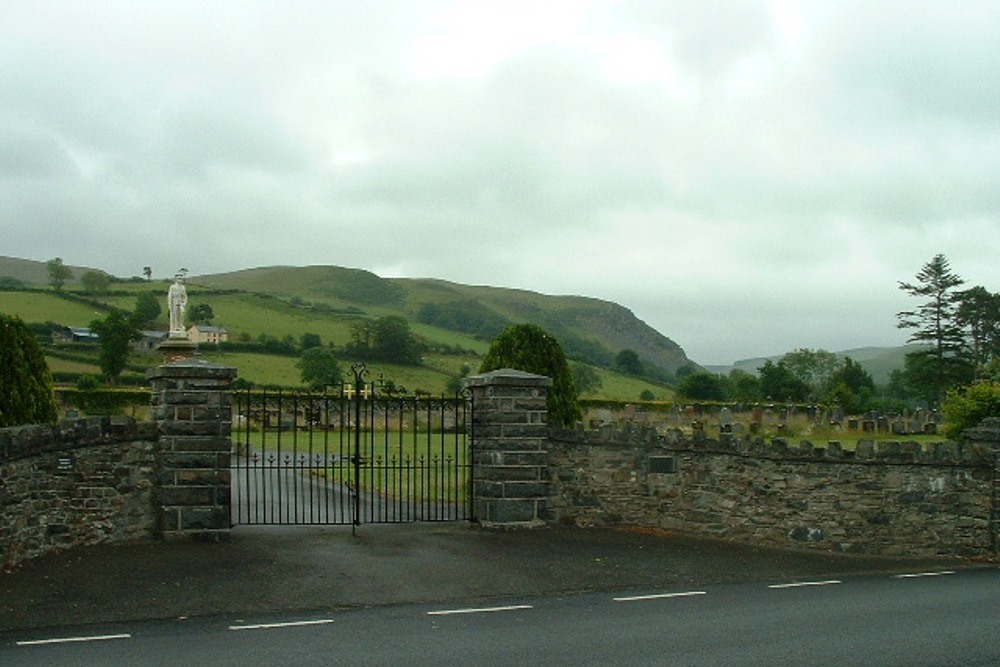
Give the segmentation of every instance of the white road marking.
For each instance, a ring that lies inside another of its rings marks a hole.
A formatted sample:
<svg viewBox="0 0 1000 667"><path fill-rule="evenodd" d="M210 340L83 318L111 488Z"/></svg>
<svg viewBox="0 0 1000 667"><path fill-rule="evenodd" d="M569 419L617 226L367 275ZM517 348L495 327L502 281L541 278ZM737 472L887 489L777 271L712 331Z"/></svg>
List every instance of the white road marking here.
<svg viewBox="0 0 1000 667"><path fill-rule="evenodd" d="M233 631L244 630L250 630L269 629L306 626L319 625L333 623L333 619L316 619L318 620L298 621L263 624L237 625L231 625L228 629Z"/></svg>
<svg viewBox="0 0 1000 667"><path fill-rule="evenodd" d="M519 610L532 609L533 605L512 605L510 606L505 606L482 608L471 608L431 611L426 613L429 615L450 615L463 614L486 613Z"/></svg>
<svg viewBox="0 0 1000 667"><path fill-rule="evenodd" d="M938 571L936 572L932 572L914 573L894 575L894 578L900 579L909 578L931 577L951 575L956 573L953 571Z"/></svg>
<svg viewBox="0 0 1000 667"><path fill-rule="evenodd" d="M668 593L618 597L612 599L617 602L627 602L649 600L675 598L707 595L706 591L687 591L689 592Z"/></svg>
<svg viewBox="0 0 1000 667"><path fill-rule="evenodd" d="M83 636L43 639L41 640L34 640L20 641L16 642L16 646L29 646L53 644L79 642L105 641L109 640L128 639L132 638L130 634L115 634L111 635Z"/></svg>
<svg viewBox="0 0 1000 667"><path fill-rule="evenodd" d="M779 589L803 587L816 586L824 586L841 584L841 580L827 580L823 581L800 582L781 584L769 585L768 588L773 589Z"/></svg>

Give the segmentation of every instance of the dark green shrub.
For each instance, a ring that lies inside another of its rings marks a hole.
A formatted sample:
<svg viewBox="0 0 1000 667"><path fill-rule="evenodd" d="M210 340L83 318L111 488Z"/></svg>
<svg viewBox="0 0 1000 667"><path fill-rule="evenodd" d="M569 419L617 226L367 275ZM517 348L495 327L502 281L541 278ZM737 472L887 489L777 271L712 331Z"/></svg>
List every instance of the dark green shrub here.
<svg viewBox="0 0 1000 667"><path fill-rule="evenodd" d="M984 382L973 385L961 390L950 390L942 406L946 422L945 436L956 440L964 430L974 427L988 417L1000 417L1000 383Z"/></svg>
<svg viewBox="0 0 1000 667"><path fill-rule="evenodd" d="M52 385L52 377L34 332L17 317L10 317L0 314L0 427L36 423L51 423L56 421L57 414Z"/></svg>

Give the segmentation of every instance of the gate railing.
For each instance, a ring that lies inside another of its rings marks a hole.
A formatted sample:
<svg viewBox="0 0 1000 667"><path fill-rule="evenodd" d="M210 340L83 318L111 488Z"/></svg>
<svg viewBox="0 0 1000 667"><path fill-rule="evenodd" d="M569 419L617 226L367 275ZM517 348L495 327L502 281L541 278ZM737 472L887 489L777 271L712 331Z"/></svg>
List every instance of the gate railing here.
<svg viewBox="0 0 1000 667"><path fill-rule="evenodd" d="M354 364L352 380L321 392L241 391L234 393L232 476L232 520L234 524L349 524L471 520L472 400L465 395L433 397L409 395L366 380L368 372L364 365Z"/></svg>

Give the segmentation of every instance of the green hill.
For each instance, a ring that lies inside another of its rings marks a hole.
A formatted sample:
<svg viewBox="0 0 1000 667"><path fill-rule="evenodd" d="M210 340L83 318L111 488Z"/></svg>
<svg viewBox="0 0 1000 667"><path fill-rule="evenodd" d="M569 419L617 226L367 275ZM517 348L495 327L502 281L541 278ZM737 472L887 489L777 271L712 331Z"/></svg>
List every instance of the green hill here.
<svg viewBox="0 0 1000 667"><path fill-rule="evenodd" d="M215 275L191 277L188 282L189 306L204 304L212 307L214 324L226 327L231 341L251 343L264 337L297 342L304 333L319 335L323 343L342 347L351 340L352 327L366 319L399 314L409 321L411 330L431 345L420 367L389 367L374 369L402 386L438 392L466 366L474 370L493 336L510 323L537 322L558 337L571 359L597 366L604 388L587 397L634 401L644 390L663 400L673 393L660 382L622 375L608 370L620 349L634 349L652 375L669 378L675 369L689 363L681 348L636 318L630 311L614 303L574 296L549 296L526 291L460 285L437 280L385 279L366 271L336 267L270 267ZM0 312L18 315L27 322L86 327L112 307L131 309L138 293L152 291L164 299L169 281L115 280L105 294L88 295L71 282L61 295L48 288L44 263L0 257L0 277L9 276L26 285L26 289L0 288ZM219 351L203 345L202 357L239 367L241 376L255 383L294 387L299 381L294 356L261 354L249 349ZM50 365L66 375L99 372L84 348L68 352L52 349ZM132 374L157 363L157 357L132 355ZM153 328L166 329L165 312Z"/></svg>
<svg viewBox="0 0 1000 667"><path fill-rule="evenodd" d="M579 296L551 296L523 290L463 285L440 280L383 278L367 271L328 266L306 267L267 267L191 278L191 283L220 290L238 290L272 295L299 305L361 316L404 315L419 333L434 336L430 329L458 334L452 344L467 344L472 349L480 349L507 325L525 322L535 323L550 331L560 340L569 357L603 367L613 366L614 356L624 349L633 349L645 363L668 374L691 363L677 344L640 320L629 310L615 303Z"/></svg>

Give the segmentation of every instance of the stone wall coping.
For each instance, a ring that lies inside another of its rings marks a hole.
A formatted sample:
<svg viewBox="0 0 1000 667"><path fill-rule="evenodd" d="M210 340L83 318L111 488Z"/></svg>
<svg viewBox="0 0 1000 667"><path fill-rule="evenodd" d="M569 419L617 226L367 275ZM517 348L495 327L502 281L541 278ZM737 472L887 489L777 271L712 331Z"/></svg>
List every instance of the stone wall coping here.
<svg viewBox="0 0 1000 667"><path fill-rule="evenodd" d="M471 376L464 379L465 387L496 386L551 387L552 379L548 377L514 369L504 368L485 373Z"/></svg>
<svg viewBox="0 0 1000 667"><path fill-rule="evenodd" d="M158 366L147 370L146 377L149 381L164 378L187 378L196 377L200 378L209 377L219 379L231 379L237 377L237 368L212 363L202 359L189 358Z"/></svg>
<svg viewBox="0 0 1000 667"><path fill-rule="evenodd" d="M878 441L859 439L857 448L852 451L843 448L840 441L817 443L804 439L795 444L789 438L775 438L768 440L758 436L738 436L724 435L717 439L706 437L692 438L675 429L662 434L652 427L628 425L620 429L610 425L591 431L567 429L552 424L549 431L549 440L564 445L592 446L614 448L643 448L653 453L694 452L773 460L892 465L961 465L981 467L993 467L995 455L990 445L971 441L959 442L922 443L914 441Z"/></svg>
<svg viewBox="0 0 1000 667"><path fill-rule="evenodd" d="M0 464L45 453L69 451L86 447L146 440L157 440L158 434L156 424L149 422L137 422L129 416L97 416L62 420L55 424L31 424L0 429Z"/></svg>

